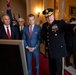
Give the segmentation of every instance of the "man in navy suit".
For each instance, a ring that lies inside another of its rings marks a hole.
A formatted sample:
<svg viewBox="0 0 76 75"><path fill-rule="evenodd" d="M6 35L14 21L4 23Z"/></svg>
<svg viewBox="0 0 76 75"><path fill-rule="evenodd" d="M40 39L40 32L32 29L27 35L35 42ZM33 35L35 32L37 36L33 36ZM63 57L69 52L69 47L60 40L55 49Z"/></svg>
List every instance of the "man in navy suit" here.
<svg viewBox="0 0 76 75"><path fill-rule="evenodd" d="M40 27L35 25L35 18L33 14L29 14L28 17L28 19L29 25L24 27L23 38L22 39L24 40L24 44L26 48L27 64L28 64L28 75L32 75L32 57L33 55L36 63L36 74L34 75L39 75L39 61L40 57L39 59L40 53L40 39L41 35L40 37L41 29Z"/></svg>
<svg viewBox="0 0 76 75"><path fill-rule="evenodd" d="M1 17L1 21L3 22L0 28L0 39L19 39L18 33L15 27L11 25L10 24L10 19L9 15L5 14ZM7 29L8 27L10 37L8 37L8 34L7 31L8 33Z"/></svg>

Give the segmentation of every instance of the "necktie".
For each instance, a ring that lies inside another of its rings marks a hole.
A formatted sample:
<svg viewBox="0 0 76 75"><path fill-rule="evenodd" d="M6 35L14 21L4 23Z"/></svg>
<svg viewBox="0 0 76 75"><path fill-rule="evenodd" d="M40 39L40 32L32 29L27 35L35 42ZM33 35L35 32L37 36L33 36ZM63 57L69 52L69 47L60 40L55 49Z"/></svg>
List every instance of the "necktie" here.
<svg viewBox="0 0 76 75"><path fill-rule="evenodd" d="M32 36L32 25L30 25L30 36Z"/></svg>
<svg viewBox="0 0 76 75"><path fill-rule="evenodd" d="M10 34L9 29L10 28L6 27L7 29L7 34L9 40L10 38Z"/></svg>

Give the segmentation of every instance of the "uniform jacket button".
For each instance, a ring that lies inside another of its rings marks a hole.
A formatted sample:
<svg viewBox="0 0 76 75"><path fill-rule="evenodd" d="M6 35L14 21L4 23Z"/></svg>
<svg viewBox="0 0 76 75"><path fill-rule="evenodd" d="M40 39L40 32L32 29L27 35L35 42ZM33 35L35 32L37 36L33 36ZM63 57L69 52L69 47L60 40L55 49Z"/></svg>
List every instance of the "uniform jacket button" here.
<svg viewBox="0 0 76 75"><path fill-rule="evenodd" d="M62 45L61 48L63 47Z"/></svg>
<svg viewBox="0 0 76 75"><path fill-rule="evenodd" d="M48 45L50 44L49 42Z"/></svg>

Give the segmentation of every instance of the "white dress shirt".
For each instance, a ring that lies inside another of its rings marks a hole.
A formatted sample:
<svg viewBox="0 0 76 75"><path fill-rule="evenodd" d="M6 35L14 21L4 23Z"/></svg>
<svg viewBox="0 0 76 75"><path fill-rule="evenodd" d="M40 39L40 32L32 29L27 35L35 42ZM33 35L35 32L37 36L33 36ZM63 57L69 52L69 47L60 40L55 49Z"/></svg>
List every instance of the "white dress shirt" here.
<svg viewBox="0 0 76 75"><path fill-rule="evenodd" d="M33 23L32 28L32 32L33 30L35 25ZM30 30L30 24L29 26L29 32ZM25 47L28 48L28 46ZM36 47L35 48L36 50Z"/></svg>
<svg viewBox="0 0 76 75"><path fill-rule="evenodd" d="M20 31L23 30L24 26L19 26Z"/></svg>
<svg viewBox="0 0 76 75"><path fill-rule="evenodd" d="M8 25L9 33L10 31L10 37L11 35L11 30L10 25ZM4 25L4 27L7 35L7 25Z"/></svg>
<svg viewBox="0 0 76 75"><path fill-rule="evenodd" d="M34 23L32 26L32 32L34 28ZM29 32L30 30L30 24L29 26Z"/></svg>

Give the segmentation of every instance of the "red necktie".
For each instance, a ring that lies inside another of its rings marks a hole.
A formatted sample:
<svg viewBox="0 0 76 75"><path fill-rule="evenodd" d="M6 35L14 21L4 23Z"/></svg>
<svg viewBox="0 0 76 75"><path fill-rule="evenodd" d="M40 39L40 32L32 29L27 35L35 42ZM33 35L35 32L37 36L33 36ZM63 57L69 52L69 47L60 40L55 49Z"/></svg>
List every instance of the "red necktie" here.
<svg viewBox="0 0 76 75"><path fill-rule="evenodd" d="M30 36L32 36L32 25L30 25Z"/></svg>
<svg viewBox="0 0 76 75"><path fill-rule="evenodd" d="M6 26L7 30L7 35L10 40L10 34L8 26L7 28Z"/></svg>

